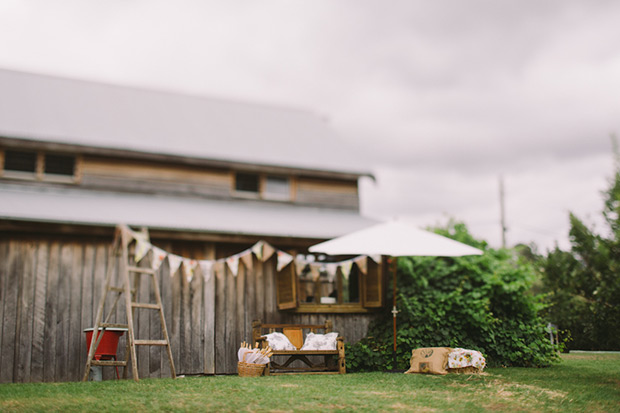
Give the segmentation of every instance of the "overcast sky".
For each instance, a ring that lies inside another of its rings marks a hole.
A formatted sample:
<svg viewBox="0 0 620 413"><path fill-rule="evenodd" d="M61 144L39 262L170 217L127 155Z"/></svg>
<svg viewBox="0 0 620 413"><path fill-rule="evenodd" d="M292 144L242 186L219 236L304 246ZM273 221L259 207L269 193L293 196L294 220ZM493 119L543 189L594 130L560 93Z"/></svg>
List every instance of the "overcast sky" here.
<svg viewBox="0 0 620 413"><path fill-rule="evenodd" d="M587 222L600 227L601 194L613 172L610 134L620 132L620 0L469 1L461 0L405 0L157 1L108 0L104 1L0 0L0 67L223 98L304 108L326 117L343 138L371 154L377 182L361 182L362 213L382 219L407 216L423 227L456 219L466 222L474 234L497 246L501 245L499 179L503 175L508 245L535 242L541 252L557 244L568 247L568 211L572 211Z"/></svg>

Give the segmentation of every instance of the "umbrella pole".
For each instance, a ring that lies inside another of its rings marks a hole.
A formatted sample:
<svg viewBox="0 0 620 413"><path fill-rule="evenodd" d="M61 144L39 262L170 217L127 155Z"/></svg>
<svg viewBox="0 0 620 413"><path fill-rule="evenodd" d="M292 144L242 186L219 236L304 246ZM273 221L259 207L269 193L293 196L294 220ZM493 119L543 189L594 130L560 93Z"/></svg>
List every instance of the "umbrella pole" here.
<svg viewBox="0 0 620 413"><path fill-rule="evenodd" d="M392 267L393 289L393 307L392 311L393 317L393 369L396 369L397 359L396 353L397 351L397 339L396 341L397 333L396 318L398 311L396 306L397 288L397 278L396 280L397 272L397 258L392 256L391 260Z"/></svg>

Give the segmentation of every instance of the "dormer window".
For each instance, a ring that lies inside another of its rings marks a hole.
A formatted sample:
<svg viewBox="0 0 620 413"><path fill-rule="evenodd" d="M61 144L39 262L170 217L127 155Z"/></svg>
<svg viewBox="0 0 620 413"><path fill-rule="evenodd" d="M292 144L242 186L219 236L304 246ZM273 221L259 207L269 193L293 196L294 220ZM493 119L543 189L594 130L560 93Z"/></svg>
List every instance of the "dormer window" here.
<svg viewBox="0 0 620 413"><path fill-rule="evenodd" d="M47 181L68 183L77 181L76 173L78 158L73 155L40 152L17 149L0 150L0 176L4 178Z"/></svg>
<svg viewBox="0 0 620 413"><path fill-rule="evenodd" d="M247 172L236 172L234 175L234 192L236 196L256 198L268 200L289 201L292 199L291 178L287 176L255 173Z"/></svg>

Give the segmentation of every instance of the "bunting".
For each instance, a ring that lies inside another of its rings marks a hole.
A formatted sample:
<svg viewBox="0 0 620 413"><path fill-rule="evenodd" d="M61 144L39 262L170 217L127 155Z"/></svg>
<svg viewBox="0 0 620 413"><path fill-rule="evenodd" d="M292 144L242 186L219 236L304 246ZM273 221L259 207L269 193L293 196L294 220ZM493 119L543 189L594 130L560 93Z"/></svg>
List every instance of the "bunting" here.
<svg viewBox="0 0 620 413"><path fill-rule="evenodd" d="M213 272L217 275L225 276L225 265L226 264L224 259L220 259L215 262L213 266Z"/></svg>
<svg viewBox="0 0 620 413"><path fill-rule="evenodd" d="M184 275L188 282L192 281L194 275L194 271L197 265L197 261L192 259L187 258L183 258L182 261L182 266Z"/></svg>
<svg viewBox="0 0 620 413"><path fill-rule="evenodd" d="M168 254L167 252L157 247L153 246L151 250L152 251L151 264L151 268L155 271L157 271L161 266L163 262L166 258Z"/></svg>
<svg viewBox="0 0 620 413"><path fill-rule="evenodd" d="M365 256L360 256L356 258L355 257L354 261L358 268L360 272L364 273L362 274L367 274L367 257Z"/></svg>
<svg viewBox="0 0 620 413"><path fill-rule="evenodd" d="M254 254L257 258L259 260L262 262L264 261L263 258L263 249L264 241L258 241L251 249Z"/></svg>
<svg viewBox="0 0 620 413"><path fill-rule="evenodd" d="M249 250L242 252L240 257L247 271L252 271L253 269L253 258L252 251L250 250Z"/></svg>
<svg viewBox="0 0 620 413"><path fill-rule="evenodd" d="M239 257L238 255L234 255L226 259L226 263L231 271L235 277L238 275L239 261Z"/></svg>
<svg viewBox="0 0 620 413"><path fill-rule="evenodd" d="M344 278L347 280L349 279L350 274L353 263L353 261L352 260L349 260L342 262L340 265L341 270Z"/></svg>
<svg viewBox="0 0 620 413"><path fill-rule="evenodd" d="M136 263L140 262L148 253L152 246L147 240L147 236L144 234L135 234L140 236L136 239L135 237L136 243L134 258Z"/></svg>
<svg viewBox="0 0 620 413"><path fill-rule="evenodd" d="M321 271L322 264L311 263L309 264L310 268L311 279L315 282L319 280Z"/></svg>
<svg viewBox="0 0 620 413"><path fill-rule="evenodd" d="M204 282L208 282L210 279L212 275L214 262L210 260L201 260L197 262L203 276Z"/></svg>
<svg viewBox="0 0 620 413"><path fill-rule="evenodd" d="M337 272L339 265L338 263L329 263L325 265L325 269L327 273L328 280L329 282L333 282L335 280Z"/></svg>
<svg viewBox="0 0 620 413"><path fill-rule="evenodd" d="M274 247L267 243L263 243L263 252L262 261L265 262L271 258L271 257L275 252L276 251Z"/></svg>
<svg viewBox="0 0 620 413"><path fill-rule="evenodd" d="M280 271L289 264L293 261L294 257L291 255L283 251L279 250L277 252L277 271Z"/></svg>
<svg viewBox="0 0 620 413"><path fill-rule="evenodd" d="M170 274L169 272L170 277L173 277L181 265L183 261L183 257L173 254L168 254L168 258L169 266Z"/></svg>

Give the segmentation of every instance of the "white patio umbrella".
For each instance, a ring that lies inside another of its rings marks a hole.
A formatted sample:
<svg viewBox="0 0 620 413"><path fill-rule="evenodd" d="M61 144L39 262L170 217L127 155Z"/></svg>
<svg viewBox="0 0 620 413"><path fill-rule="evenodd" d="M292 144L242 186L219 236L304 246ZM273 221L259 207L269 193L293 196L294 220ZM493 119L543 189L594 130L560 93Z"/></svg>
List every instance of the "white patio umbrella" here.
<svg viewBox="0 0 620 413"><path fill-rule="evenodd" d="M452 257L483 254L483 251L440 235L419 229L410 223L399 221L389 221L311 246L308 251L316 253L324 253L330 255L378 255L394 257L405 256L425 256ZM398 312L396 305L396 264L394 260L393 267L393 325L394 333L393 354L396 355L396 316Z"/></svg>
<svg viewBox="0 0 620 413"><path fill-rule="evenodd" d="M482 251L478 249L434 233L422 230L406 222L396 221L389 221L314 245L309 248L309 252L319 252L331 255L382 255L395 257L404 256L437 256L450 257L472 255L481 255Z"/></svg>

